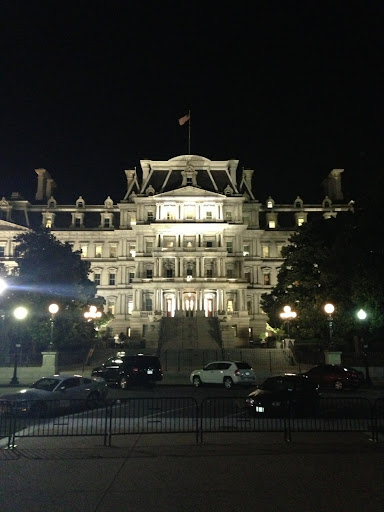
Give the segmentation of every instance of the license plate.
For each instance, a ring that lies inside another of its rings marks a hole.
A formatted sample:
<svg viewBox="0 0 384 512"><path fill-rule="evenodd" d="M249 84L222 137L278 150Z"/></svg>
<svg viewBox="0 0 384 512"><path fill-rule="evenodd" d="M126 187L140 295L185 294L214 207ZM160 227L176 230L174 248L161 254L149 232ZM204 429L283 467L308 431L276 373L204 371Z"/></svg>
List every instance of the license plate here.
<svg viewBox="0 0 384 512"><path fill-rule="evenodd" d="M153 374L153 370L152 369L148 369L147 372L147 374Z"/></svg>

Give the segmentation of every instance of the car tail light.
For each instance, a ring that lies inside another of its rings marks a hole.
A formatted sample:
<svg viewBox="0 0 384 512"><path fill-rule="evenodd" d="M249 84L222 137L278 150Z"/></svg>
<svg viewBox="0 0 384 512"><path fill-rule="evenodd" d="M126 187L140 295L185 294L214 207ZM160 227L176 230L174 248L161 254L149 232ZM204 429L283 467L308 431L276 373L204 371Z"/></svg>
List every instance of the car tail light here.
<svg viewBox="0 0 384 512"><path fill-rule="evenodd" d="M240 376L240 371L238 368L236 371L235 369L234 375L236 376Z"/></svg>
<svg viewBox="0 0 384 512"><path fill-rule="evenodd" d="M133 370L134 373L136 373L140 370L136 367L134 367Z"/></svg>

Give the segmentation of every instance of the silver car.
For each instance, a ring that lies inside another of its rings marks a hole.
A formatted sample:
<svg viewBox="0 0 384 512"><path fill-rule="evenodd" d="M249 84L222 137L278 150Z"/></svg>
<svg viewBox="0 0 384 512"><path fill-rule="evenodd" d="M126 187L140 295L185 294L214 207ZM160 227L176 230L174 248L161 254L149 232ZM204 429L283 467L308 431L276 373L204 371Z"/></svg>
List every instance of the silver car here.
<svg viewBox="0 0 384 512"><path fill-rule="evenodd" d="M0 397L0 414L9 414L39 416L43 417L63 409L79 406L84 406L90 408L94 408L107 397L108 391L107 383L103 379L93 377L89 378L78 375L54 375L50 377L44 377L38 380L27 388L21 389L14 393L5 394Z"/></svg>
<svg viewBox="0 0 384 512"><path fill-rule="evenodd" d="M256 384L256 377L255 372L249 364L243 361L215 361L206 365L204 368L193 371L190 376L190 381L196 388L203 384L215 384L224 385L225 388L230 389L235 385L251 386Z"/></svg>

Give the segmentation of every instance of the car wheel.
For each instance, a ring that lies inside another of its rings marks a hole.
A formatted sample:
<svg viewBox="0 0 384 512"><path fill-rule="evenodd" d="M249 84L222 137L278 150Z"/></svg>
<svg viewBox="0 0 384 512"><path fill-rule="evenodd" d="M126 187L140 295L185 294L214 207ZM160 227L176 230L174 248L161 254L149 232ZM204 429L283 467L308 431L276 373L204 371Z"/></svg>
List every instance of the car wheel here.
<svg viewBox="0 0 384 512"><path fill-rule="evenodd" d="M126 390L128 387L128 379L124 376L120 378L119 383L119 387L124 390Z"/></svg>
<svg viewBox="0 0 384 512"><path fill-rule="evenodd" d="M194 376L192 380L193 385L197 388L197 387L201 386L202 383L200 377L196 376Z"/></svg>
<svg viewBox="0 0 384 512"><path fill-rule="evenodd" d="M342 390L343 388L343 382L340 380L336 380L334 384L335 391L336 390Z"/></svg>
<svg viewBox="0 0 384 512"><path fill-rule="evenodd" d="M88 409L93 409L97 407L99 403L100 398L98 393L96 392L91 392L87 399L87 401L86 405Z"/></svg>
<svg viewBox="0 0 384 512"><path fill-rule="evenodd" d="M47 416L48 414L48 408L47 404L43 402L37 401L38 402L34 402L31 406L30 412L33 417L38 417L43 418Z"/></svg>
<svg viewBox="0 0 384 512"><path fill-rule="evenodd" d="M231 378L229 377L225 377L223 383L225 388L227 389L231 389L233 386L233 382Z"/></svg>

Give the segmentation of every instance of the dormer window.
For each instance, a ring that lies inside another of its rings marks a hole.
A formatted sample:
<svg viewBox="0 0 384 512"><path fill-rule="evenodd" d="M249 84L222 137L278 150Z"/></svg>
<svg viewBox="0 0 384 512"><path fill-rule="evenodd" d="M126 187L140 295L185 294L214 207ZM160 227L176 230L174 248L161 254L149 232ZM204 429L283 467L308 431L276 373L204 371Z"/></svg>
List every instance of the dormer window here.
<svg viewBox="0 0 384 512"><path fill-rule="evenodd" d="M294 207L300 209L303 207L303 202L302 200L298 195L297 198L296 198L294 203Z"/></svg>
<svg viewBox="0 0 384 512"><path fill-rule="evenodd" d="M327 195L324 199L322 205L323 203L323 208L330 208L332 204L331 200Z"/></svg>
<svg viewBox="0 0 384 512"><path fill-rule="evenodd" d="M84 208L85 204L84 200L83 199L81 195L77 200L76 203L76 207L79 208Z"/></svg>
<svg viewBox="0 0 384 512"><path fill-rule="evenodd" d="M267 200L267 208L273 208L274 206L274 201L269 195L269 198Z"/></svg>
<svg viewBox="0 0 384 512"><path fill-rule="evenodd" d="M104 228L109 228L110 226L110 220L109 218L105 218L104 221Z"/></svg>

